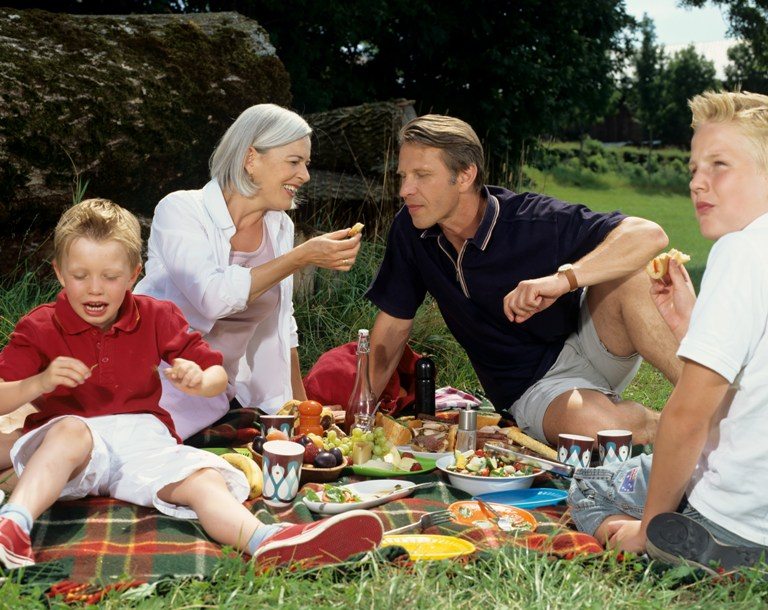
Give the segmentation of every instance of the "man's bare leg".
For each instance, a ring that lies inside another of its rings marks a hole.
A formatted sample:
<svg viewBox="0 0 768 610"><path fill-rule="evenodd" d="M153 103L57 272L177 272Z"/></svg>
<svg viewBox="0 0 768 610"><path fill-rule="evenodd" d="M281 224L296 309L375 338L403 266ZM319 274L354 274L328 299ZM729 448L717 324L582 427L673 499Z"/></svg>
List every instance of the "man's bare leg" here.
<svg viewBox="0 0 768 610"><path fill-rule="evenodd" d="M565 433L579 434L596 438L598 430L611 429L622 429L631 430L634 444L653 442L660 414L634 401L623 400L616 403L599 391L594 390L574 389L560 395L550 403L543 420L543 427L545 435L550 444L557 445L558 434Z"/></svg>
<svg viewBox="0 0 768 610"><path fill-rule="evenodd" d="M587 293L587 301L592 319L601 342L614 356L625 357L637 353L662 372L669 381L676 384L682 369L682 362L676 357L677 343L649 296L650 280L643 270L630 276L590 287ZM544 431L549 443L556 444L558 433L567 432L595 437L597 430L617 428L632 430L634 443L653 443L660 414L633 401L620 401L616 403L598 391L574 389L559 396L549 406L544 418Z"/></svg>
<svg viewBox="0 0 768 610"><path fill-rule="evenodd" d="M682 363L676 356L678 344L656 308L650 296L650 280L646 273L642 270L630 276L590 287L587 292L587 301L592 319L599 337L609 352L617 356L627 356L638 353L648 362L659 370L672 384L676 384L682 370Z"/></svg>

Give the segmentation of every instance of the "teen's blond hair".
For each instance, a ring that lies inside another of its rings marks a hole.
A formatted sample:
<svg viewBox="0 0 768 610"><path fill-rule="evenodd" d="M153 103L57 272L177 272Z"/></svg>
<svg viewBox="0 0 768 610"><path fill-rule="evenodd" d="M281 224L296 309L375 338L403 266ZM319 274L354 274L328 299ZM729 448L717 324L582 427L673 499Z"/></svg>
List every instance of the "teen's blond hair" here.
<svg viewBox="0 0 768 610"><path fill-rule="evenodd" d="M141 263L141 253L142 243L140 225L136 217L129 211L106 199L95 198L82 201L66 210L58 222L54 234L54 258L57 264L61 266L63 257L67 253L72 243L79 238L87 238L97 242L112 240L119 242L125 249L132 269Z"/></svg>
<svg viewBox="0 0 768 610"><path fill-rule="evenodd" d="M731 122L738 126L746 138L751 142L756 161L763 170L768 172L768 96L760 94L745 92L719 92L709 91L692 98L689 102L689 106L692 112L692 127L694 132L704 123L722 123Z"/></svg>

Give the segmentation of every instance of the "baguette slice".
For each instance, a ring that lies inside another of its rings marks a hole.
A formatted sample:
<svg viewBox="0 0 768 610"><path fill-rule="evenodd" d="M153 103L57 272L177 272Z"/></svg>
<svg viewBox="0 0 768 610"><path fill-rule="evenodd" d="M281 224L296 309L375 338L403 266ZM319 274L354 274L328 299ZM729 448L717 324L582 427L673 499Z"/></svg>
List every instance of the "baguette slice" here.
<svg viewBox="0 0 768 610"><path fill-rule="evenodd" d="M358 222L354 226L350 228L347 235L348 237L352 237L356 235L361 232L364 227L363 223Z"/></svg>
<svg viewBox="0 0 768 610"><path fill-rule="evenodd" d="M380 424L384 431L385 436L393 445L398 446L410 444L413 436L413 434L410 428L390 416L385 415L382 416Z"/></svg>
<svg viewBox="0 0 768 610"><path fill-rule="evenodd" d="M556 450L527 435L521 431L519 427L511 426L502 430L512 442L521 446L529 449L548 459L556 461L558 459Z"/></svg>
<svg viewBox="0 0 768 610"><path fill-rule="evenodd" d="M670 259L676 260L679 264L683 265L691 260L689 255L683 253L673 248L669 252L660 254L649 262L645 269L652 279L662 279L668 272L668 268Z"/></svg>

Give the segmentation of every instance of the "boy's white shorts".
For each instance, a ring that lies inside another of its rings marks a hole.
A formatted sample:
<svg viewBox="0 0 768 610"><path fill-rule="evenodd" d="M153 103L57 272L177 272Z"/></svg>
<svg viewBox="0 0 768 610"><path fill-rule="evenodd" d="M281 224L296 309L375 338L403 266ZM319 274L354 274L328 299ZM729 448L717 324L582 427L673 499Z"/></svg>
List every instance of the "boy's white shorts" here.
<svg viewBox="0 0 768 610"><path fill-rule="evenodd" d="M89 463L80 473L67 483L60 495L61 500L77 499L90 495L107 496L146 507L153 506L166 515L188 519L197 518L195 512L188 507L170 504L159 499L158 491L170 484L184 480L198 470L208 468L218 471L223 477L232 495L240 502L245 501L250 491L245 475L220 457L200 449L178 444L164 424L151 414L121 414L88 418L69 416L56 418L22 436L12 447L11 457L15 471L20 476L29 460L40 445L50 427L66 417L73 417L82 421L90 430L93 440L93 447Z"/></svg>

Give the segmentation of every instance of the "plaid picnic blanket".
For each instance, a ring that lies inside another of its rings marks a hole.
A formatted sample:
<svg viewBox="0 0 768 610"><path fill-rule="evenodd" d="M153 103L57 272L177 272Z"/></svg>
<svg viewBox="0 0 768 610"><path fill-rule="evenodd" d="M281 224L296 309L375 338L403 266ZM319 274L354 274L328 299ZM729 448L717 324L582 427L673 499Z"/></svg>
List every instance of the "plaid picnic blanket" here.
<svg viewBox="0 0 768 610"><path fill-rule="evenodd" d="M58 502L37 520L33 533L33 547L38 564L27 570L26 580L48 585L62 581L78 583L94 583L102 587L127 582L151 582L166 577L206 577L211 575L222 554L221 547L207 537L197 521L180 520L163 515L153 509L140 507L108 498L88 498L79 501ZM537 531L519 535L478 527L470 527L450 522L430 528L426 533L455 535L472 541L480 552L510 544L565 557L602 552L602 548L593 537L570 530L564 505L531 511L541 525ZM470 495L442 483L418 490L411 496L374 508L388 530L417 521L424 513L442 509L454 501L468 499ZM319 489L319 485L309 484L303 488L293 505L281 511L269 508L260 499L250 503L251 510L264 522L309 522L318 518L300 501L307 488ZM439 480L438 474L432 473L413 477L414 482ZM362 477L345 477L339 483L352 482Z"/></svg>

